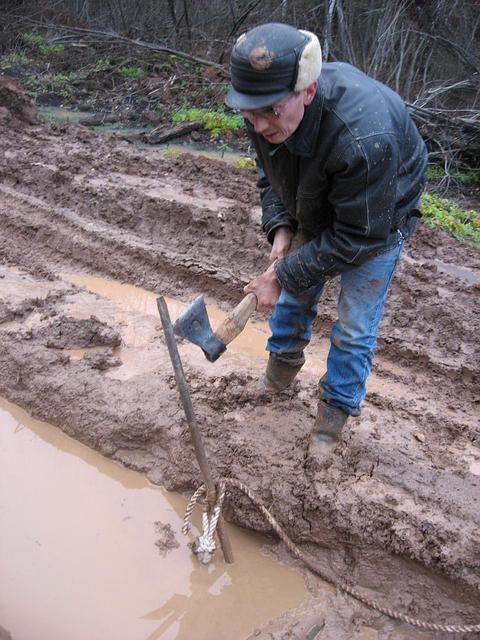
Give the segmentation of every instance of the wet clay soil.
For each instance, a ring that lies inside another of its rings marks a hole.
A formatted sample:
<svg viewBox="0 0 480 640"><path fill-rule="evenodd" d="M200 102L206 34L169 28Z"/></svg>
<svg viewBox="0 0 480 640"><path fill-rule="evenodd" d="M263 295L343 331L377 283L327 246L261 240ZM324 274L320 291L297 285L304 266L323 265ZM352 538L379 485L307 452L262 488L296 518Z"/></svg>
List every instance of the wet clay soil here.
<svg viewBox="0 0 480 640"><path fill-rule="evenodd" d="M186 305L202 292L224 312L240 299L242 286L267 265L268 248L258 226L260 213L252 175L210 160L185 156L171 160L111 139L99 138L78 125L27 125L4 129L0 141L0 253L3 263L0 273L0 394L96 450L142 472L171 491L191 491L200 480L158 318L147 308L130 308L107 290L95 293L94 278L113 279L160 293ZM376 361L361 418L350 420L341 443L322 468L313 470L305 461L307 437L315 414L317 380L323 368L331 323L335 317L336 283L330 283L317 319L315 335L307 354L309 362L292 389L273 400L255 398L251 388L266 359L256 342L264 338L263 317L254 318L254 346L233 347L214 365L193 348L180 345L195 408L216 475L242 479L264 500L292 538L321 561L327 572L355 583L387 605L436 622L479 622L478 590L480 583L479 530L480 466L478 383L479 368L479 254L440 233L420 226L397 273L381 329ZM318 638L448 638L447 634L422 633L378 615L306 575L312 599L302 611L291 612L263 628L255 638L303 638L312 614L320 627ZM225 518L260 532L269 528L245 497L235 492L227 498ZM439 262L466 268L473 278L455 277L437 268Z"/></svg>

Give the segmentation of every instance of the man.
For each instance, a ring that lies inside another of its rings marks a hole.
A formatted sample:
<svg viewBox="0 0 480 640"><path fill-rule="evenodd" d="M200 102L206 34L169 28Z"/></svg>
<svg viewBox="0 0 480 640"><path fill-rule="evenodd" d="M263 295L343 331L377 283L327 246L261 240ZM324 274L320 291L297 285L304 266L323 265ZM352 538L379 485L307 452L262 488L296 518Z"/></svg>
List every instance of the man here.
<svg viewBox="0 0 480 640"><path fill-rule="evenodd" d="M322 63L320 45L315 35L284 24L270 23L256 27L238 38L231 55L231 88L226 98L227 105L241 112L256 150L263 215L262 226L272 246L270 268L247 285L244 291L256 294L260 311L275 307L270 322L271 336L266 347L270 354L266 372L259 385L266 393L282 392L293 380L305 362L304 349L310 340L318 302L326 280L340 275L341 291L337 307L338 319L333 325L326 372L321 381L321 395L310 445L310 456L322 455L336 442L349 415L359 416L376 344L376 337L389 287L404 243L413 230L421 191L424 187L427 155L423 142L399 95L347 63Z"/></svg>

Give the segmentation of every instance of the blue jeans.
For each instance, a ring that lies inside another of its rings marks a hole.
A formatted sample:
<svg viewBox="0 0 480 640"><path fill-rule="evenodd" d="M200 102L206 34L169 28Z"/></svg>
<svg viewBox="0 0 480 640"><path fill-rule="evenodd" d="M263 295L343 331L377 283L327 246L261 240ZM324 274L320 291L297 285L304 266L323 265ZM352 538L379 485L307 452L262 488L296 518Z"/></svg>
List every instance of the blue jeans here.
<svg viewBox="0 0 480 640"><path fill-rule="evenodd" d="M339 407L351 415L359 415L361 403L366 396L366 381L370 372L377 341L378 327L383 314L386 298L403 246L404 239L399 232L399 243L393 248L342 274L340 278L341 290L337 306L338 319L333 326L330 339L331 344L327 360L327 371L321 382L322 391L321 397L329 403ZM269 322L271 334L267 344L268 351L279 356L302 352L311 340L313 323L317 312L317 305L323 290L324 284L308 289L305 293L294 296L283 289Z"/></svg>

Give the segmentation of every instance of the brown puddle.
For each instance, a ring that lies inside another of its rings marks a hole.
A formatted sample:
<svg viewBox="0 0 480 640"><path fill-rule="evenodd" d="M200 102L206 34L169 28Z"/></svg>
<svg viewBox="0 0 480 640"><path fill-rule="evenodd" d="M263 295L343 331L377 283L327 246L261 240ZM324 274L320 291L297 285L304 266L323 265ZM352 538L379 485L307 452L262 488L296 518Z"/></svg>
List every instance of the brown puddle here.
<svg viewBox="0 0 480 640"><path fill-rule="evenodd" d="M113 302L122 310L129 312L126 314L118 313L114 319L128 323L123 337L128 347L142 347L158 333L151 322L132 319L132 312L146 316L154 317L159 322L159 315L156 302L158 295L142 288L112 280L83 275L62 274L63 279L99 295ZM242 354L266 359L265 345L268 335L268 326L264 323L253 323L249 322L242 333L229 345L228 349L231 354ZM187 304L169 298L165 298L173 322L187 307ZM225 314L207 300L208 315L214 329L224 319ZM92 301L92 305L86 312L94 314L99 301ZM198 347L194 347L193 353L200 354L201 362L207 362Z"/></svg>
<svg viewBox="0 0 480 640"><path fill-rule="evenodd" d="M0 544L0 624L11 632L14 640L86 640L157 640L214 640L240 640L247 637L255 628L302 602L306 596L305 586L299 573L272 560L260 551L265 538L227 525L236 558L235 565L226 565L218 552L209 567L201 566L192 556L181 530L186 500L149 483L141 474L127 469L84 446L50 425L33 419L21 409L0 399L0 465L1 471L0 498L2 529ZM158 521L170 526L180 547L161 552L154 544L160 536L154 524Z"/></svg>
<svg viewBox="0 0 480 640"><path fill-rule="evenodd" d="M123 363L122 367L108 372L107 376L124 379L137 374L156 369L158 363L148 344L158 332L152 319L160 321L156 302L158 294L129 284L88 275L70 274L62 274L62 279L83 288L113 302L122 312L116 313L115 320L126 323L125 330L122 336L127 348L120 348L119 354ZM268 355L264 348L270 332L267 322L249 321L243 331L228 347L228 356L231 362L255 374L263 370ZM314 349L308 352L307 361L301 375L306 375L317 381L325 372L325 364L330 343L328 336L317 339ZM224 356L213 364L208 363L202 352L198 347L185 343L179 346L182 357L188 358L188 362L207 369L213 373L223 374ZM392 384L391 380L386 381L372 373L367 384L368 390L380 392L388 390L389 395L402 398L405 392L403 386ZM206 304L210 321L213 328L219 325L226 315L207 298ZM165 298L173 322L186 309L186 304L170 298ZM81 312L84 317L98 312L99 300L92 299L90 305L84 305ZM71 312L76 314L79 310L72 305ZM139 358L138 349L144 350ZM389 362L389 367L395 366Z"/></svg>

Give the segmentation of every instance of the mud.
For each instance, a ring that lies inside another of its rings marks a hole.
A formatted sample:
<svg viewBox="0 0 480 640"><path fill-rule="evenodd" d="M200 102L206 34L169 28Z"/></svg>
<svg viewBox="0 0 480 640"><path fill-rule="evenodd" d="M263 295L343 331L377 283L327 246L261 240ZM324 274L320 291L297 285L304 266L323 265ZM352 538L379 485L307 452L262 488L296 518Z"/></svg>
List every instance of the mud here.
<svg viewBox="0 0 480 640"><path fill-rule="evenodd" d="M155 541L155 545L160 549L160 553L165 553L180 546L180 544L176 539L174 531L169 523L155 522L156 532L160 537Z"/></svg>
<svg viewBox="0 0 480 640"><path fill-rule="evenodd" d="M37 122L37 108L32 99L27 96L20 83L16 80L0 74L0 125L2 128L22 126L24 124L33 124Z"/></svg>
<svg viewBox="0 0 480 640"><path fill-rule="evenodd" d="M1 365L0 394L108 456L142 472L171 491L190 491L201 481L188 436L158 318L144 309L130 310L59 277L66 273L89 274L144 287L187 304L200 292L226 310L241 297L242 286L267 265L268 248L257 226L260 218L254 175L213 161L189 156L169 160L111 139L99 138L78 125L43 125L8 129L0 139L0 255ZM480 574L479 541L480 460L478 379L480 366L478 339L480 319L479 285L480 261L478 252L420 225L399 268L380 330L378 352L362 417L350 420L343 439L323 468L314 471L305 464L306 443L315 411L318 378L332 321L335 317L336 283L329 284L317 320L307 365L293 388L274 401L257 399L251 387L264 365L264 354L231 349L213 366L184 344L181 351L195 407L216 475L240 478L261 496L294 540L316 556L328 572L355 583L389 606L438 622L478 623ZM319 638L429 638L433 636L387 620L310 579L311 604L257 632L256 638L303 637L299 624L312 614L322 622ZM73 343L47 347L59 318L80 318L93 332L92 315L123 342L110 353L124 364L104 369L91 366L88 358L68 355ZM269 530L266 524L244 496L235 493L227 498L226 519L261 532ZM439 262L468 269L469 277L439 269ZM140 328L136 340L132 340L131 326ZM253 328L264 319L257 315Z"/></svg>
<svg viewBox="0 0 480 640"><path fill-rule="evenodd" d="M50 348L65 349L86 348L96 346L118 346L121 341L120 334L103 323L93 316L88 319L78 319L62 315L50 322L40 328L34 337L41 343Z"/></svg>

